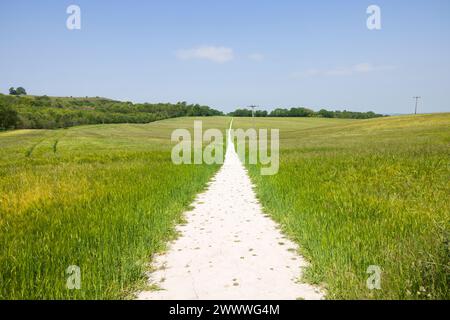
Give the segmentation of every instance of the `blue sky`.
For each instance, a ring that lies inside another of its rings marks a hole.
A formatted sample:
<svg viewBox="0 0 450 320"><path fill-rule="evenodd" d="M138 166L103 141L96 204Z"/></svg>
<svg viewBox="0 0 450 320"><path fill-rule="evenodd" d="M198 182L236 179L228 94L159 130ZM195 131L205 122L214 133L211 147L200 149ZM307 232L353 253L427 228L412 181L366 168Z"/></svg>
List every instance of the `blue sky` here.
<svg viewBox="0 0 450 320"><path fill-rule="evenodd" d="M0 92L6 93L10 86L24 86L30 94L68 96L100 96L136 102L171 102L184 101L209 105L224 111L253 104L265 109L296 106L363 111L371 110L383 113L410 113L413 109L413 95L423 96L419 112L450 111L450 0L413 1L336 0L304 1L224 0L220 1L180 0L143 1L63 0L0 1ZM382 30L371 31L366 28L367 6L375 4L381 8ZM81 30L67 30L66 25L66 7L76 3L81 9Z"/></svg>

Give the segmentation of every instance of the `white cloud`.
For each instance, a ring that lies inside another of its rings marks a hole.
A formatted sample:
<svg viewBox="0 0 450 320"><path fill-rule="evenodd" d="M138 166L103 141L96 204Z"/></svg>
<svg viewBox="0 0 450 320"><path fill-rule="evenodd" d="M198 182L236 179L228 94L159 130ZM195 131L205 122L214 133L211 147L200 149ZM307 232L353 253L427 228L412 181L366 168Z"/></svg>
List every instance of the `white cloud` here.
<svg viewBox="0 0 450 320"><path fill-rule="evenodd" d="M234 59L234 54L233 49L225 47L207 46L200 46L195 48L189 49L183 49L178 51L176 55L177 55L178 59L182 60L186 60L197 59L207 60L218 63L224 63L230 61Z"/></svg>
<svg viewBox="0 0 450 320"><path fill-rule="evenodd" d="M317 69L310 69L305 72L304 71L304 75L309 76L315 76L320 75L321 71ZM302 74L298 74L296 75L300 75Z"/></svg>
<svg viewBox="0 0 450 320"><path fill-rule="evenodd" d="M369 63L363 63L355 65L352 68L354 72L363 73L375 71L377 68L373 66Z"/></svg>
<svg viewBox="0 0 450 320"><path fill-rule="evenodd" d="M248 58L251 60L255 61L260 62L264 60L264 55L263 55L260 53L253 53L249 55L248 54Z"/></svg>
<svg viewBox="0 0 450 320"><path fill-rule="evenodd" d="M370 72L392 70L396 68L392 66L375 66L369 63L361 63L350 66L346 67L340 67L332 69L324 70L314 69L310 69L304 72L296 73L293 74L293 77L301 77L324 76L348 76L357 74L372 73Z"/></svg>

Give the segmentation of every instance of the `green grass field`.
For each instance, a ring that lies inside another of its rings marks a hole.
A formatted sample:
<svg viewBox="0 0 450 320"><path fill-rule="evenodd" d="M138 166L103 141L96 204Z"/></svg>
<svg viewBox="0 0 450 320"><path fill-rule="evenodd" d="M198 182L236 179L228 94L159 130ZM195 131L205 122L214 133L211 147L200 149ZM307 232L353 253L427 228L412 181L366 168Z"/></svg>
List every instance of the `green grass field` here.
<svg viewBox="0 0 450 320"><path fill-rule="evenodd" d="M305 118L234 118L233 128L280 128L280 170L276 176L261 176L258 166L247 166L263 207L301 247L301 252L311 263L304 277L307 281L323 285L329 299L448 299L450 207L448 200L450 193L450 113L360 120ZM129 298L136 289L144 286L151 255L164 249L165 243L175 236L174 224L181 221L181 214L218 169L217 165L173 165L170 156L172 145L170 135L175 128L192 128L194 118L178 118L145 124L120 124L83 126L57 130L19 130L0 133L0 283L0 299L96 299ZM70 264L81 267L81 290L67 290L65 270ZM372 264L382 268L381 290L368 290L366 286L367 269ZM228 128L230 117L202 118L204 128Z"/></svg>
<svg viewBox="0 0 450 320"><path fill-rule="evenodd" d="M261 119L235 118L233 127L249 128L254 125L258 128L280 128L280 172L274 176L261 176L258 166L248 166L259 197L266 211L271 214L289 236L301 245L301 252L312 263L304 278L313 283L322 284L327 290L329 299L450 299L449 287L450 173L450 113L434 115L405 116L366 120L334 120L301 118L273 119ZM369 275L366 271L369 265L378 265L382 269L381 290L368 290L365 283Z"/></svg>
<svg viewBox="0 0 450 320"><path fill-rule="evenodd" d="M181 214L216 171L219 166L176 166L172 164L170 155L172 144L169 137L175 128L192 128L194 118L178 118L141 125L128 124L84 126L58 130L21 130L0 133L0 299L99 299L126 298L138 287L144 284L144 273L148 268L151 255L163 249L166 241L175 236L173 225L181 220ZM66 269L70 264L81 267L81 290L67 290L66 285ZM202 118L205 127L226 128L229 123L229 118Z"/></svg>

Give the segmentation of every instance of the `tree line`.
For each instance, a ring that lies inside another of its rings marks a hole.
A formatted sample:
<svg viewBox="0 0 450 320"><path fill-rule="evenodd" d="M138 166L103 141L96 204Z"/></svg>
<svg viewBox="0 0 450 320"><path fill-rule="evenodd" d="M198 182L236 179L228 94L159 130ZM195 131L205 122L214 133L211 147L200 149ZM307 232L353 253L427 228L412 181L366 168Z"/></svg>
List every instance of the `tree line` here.
<svg viewBox="0 0 450 320"><path fill-rule="evenodd" d="M223 113L210 107L197 104L188 104L184 102L179 102L175 104L167 103L160 103L152 104L148 103L136 104L129 102L124 102L103 98L86 98L35 96L25 96L20 89L20 94L0 95L0 130L11 129L47 129L64 128L78 125L120 123L146 123L169 118L188 116L212 116L223 115Z"/></svg>
<svg viewBox="0 0 450 320"><path fill-rule="evenodd" d="M383 117L384 115L375 113L371 111L367 112L358 112L343 110L345 111L330 111L323 109L317 112L307 108L301 107L296 108L292 108L288 109L284 108L277 108L270 112L263 110L255 110L254 115L256 117L311 117L334 118L361 119L367 119L379 117ZM252 110L247 108L239 109L229 113L230 116L239 117L252 117Z"/></svg>
<svg viewBox="0 0 450 320"><path fill-rule="evenodd" d="M146 123L169 118L189 116L217 116L224 114L220 111L197 104L189 104L185 102L171 103L142 103L136 104L97 97L93 98L56 97L40 96L27 96L24 88L10 88L10 95L0 94L0 130L11 129L46 129L65 128L78 125L120 123ZM296 108L277 108L270 112L263 110L255 110L255 117L312 117L335 118L366 119L385 116L374 112L334 111L322 109L318 112L302 107ZM252 117L252 110L248 108L242 108L228 114L235 117Z"/></svg>

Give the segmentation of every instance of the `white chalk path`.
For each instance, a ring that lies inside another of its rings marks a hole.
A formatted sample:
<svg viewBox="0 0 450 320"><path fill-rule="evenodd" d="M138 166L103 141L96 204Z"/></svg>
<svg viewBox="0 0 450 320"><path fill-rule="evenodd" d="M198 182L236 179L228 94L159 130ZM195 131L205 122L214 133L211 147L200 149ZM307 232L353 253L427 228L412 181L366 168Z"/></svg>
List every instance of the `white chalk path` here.
<svg viewBox="0 0 450 320"><path fill-rule="evenodd" d="M224 164L210 183L207 191L199 195L193 204L195 210L184 213L188 224L176 227L180 232L180 237L170 244L167 252L154 257L153 264L154 272L149 274L149 282L162 290L157 290L140 292L137 298L142 300L157 299L238 299L322 299L323 295L318 289L310 285L299 282L302 268L307 264L297 252L297 246L282 235L274 221L264 214L253 190L253 186L245 169L238 157L232 143L228 143Z"/></svg>

